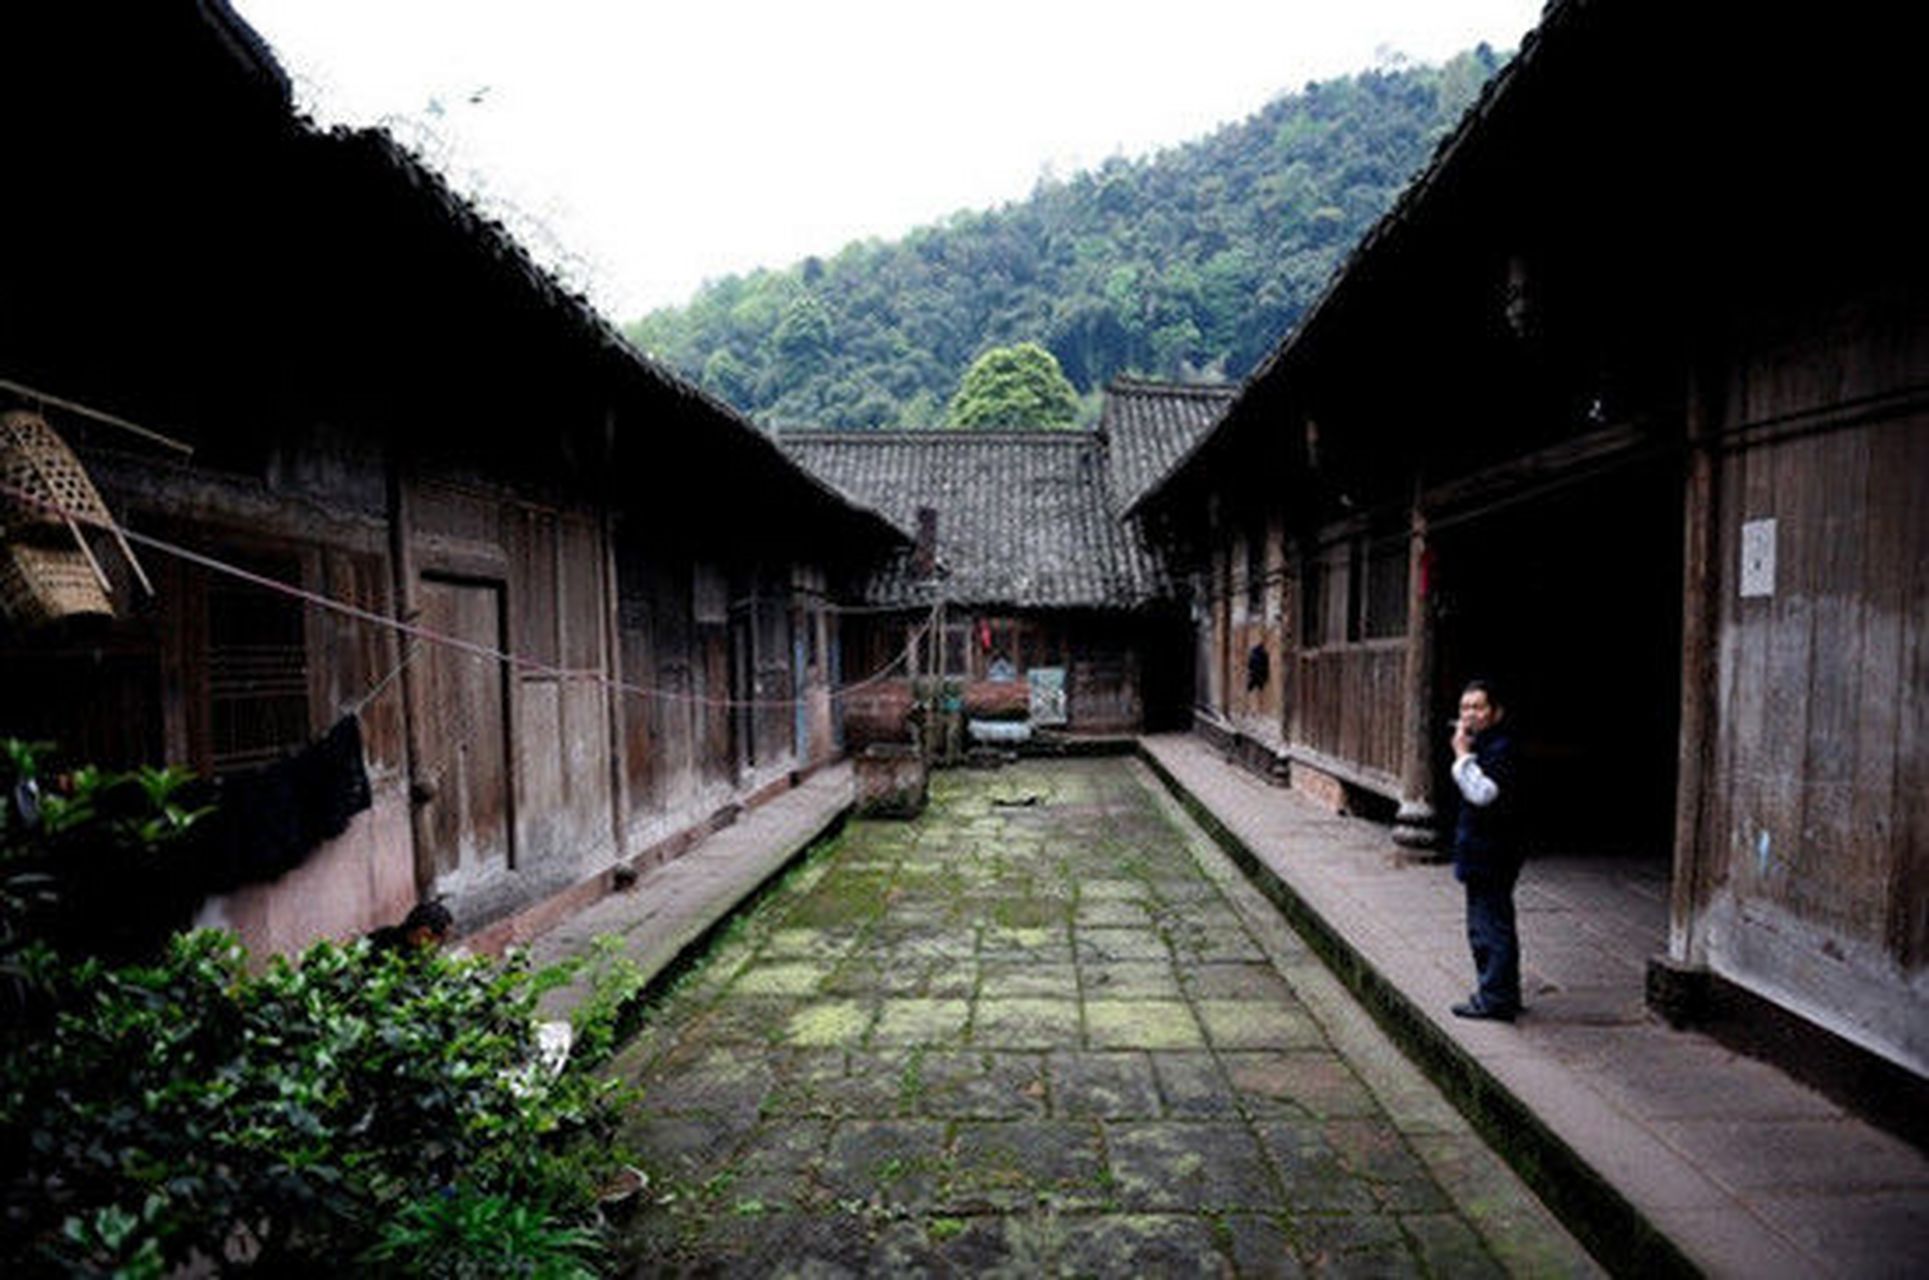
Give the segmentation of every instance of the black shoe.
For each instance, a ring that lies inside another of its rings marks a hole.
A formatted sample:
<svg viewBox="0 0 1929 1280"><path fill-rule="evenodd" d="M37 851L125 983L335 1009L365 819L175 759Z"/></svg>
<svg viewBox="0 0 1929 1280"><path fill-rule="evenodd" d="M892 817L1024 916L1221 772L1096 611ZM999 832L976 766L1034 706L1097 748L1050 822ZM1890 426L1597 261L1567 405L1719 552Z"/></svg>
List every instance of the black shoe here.
<svg viewBox="0 0 1929 1280"><path fill-rule="evenodd" d="M1517 1009L1488 1006L1474 1000L1469 1000L1451 1005L1451 1012L1458 1017L1476 1020L1492 1020L1510 1023L1514 1021L1517 1014Z"/></svg>

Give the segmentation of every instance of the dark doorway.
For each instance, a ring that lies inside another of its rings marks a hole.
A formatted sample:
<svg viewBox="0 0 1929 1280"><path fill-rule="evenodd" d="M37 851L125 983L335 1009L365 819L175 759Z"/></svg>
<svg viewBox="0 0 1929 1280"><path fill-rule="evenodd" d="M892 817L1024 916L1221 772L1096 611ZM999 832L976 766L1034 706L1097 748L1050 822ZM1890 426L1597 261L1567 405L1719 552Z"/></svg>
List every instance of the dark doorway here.
<svg viewBox="0 0 1929 1280"><path fill-rule="evenodd" d="M1190 727L1195 696L1195 659L1197 646L1191 624L1185 613L1161 610L1148 616L1142 630L1145 640L1140 666L1143 702L1143 721L1146 732L1180 732Z"/></svg>
<svg viewBox="0 0 1929 1280"><path fill-rule="evenodd" d="M1502 684L1523 759L1522 815L1531 849L1669 856L1672 842L1678 739L1681 614L1681 480L1675 465L1650 461L1620 466L1534 496L1474 511L1442 515L1434 538L1441 738L1435 794L1451 798L1446 740L1459 691L1467 679L1483 675Z"/></svg>

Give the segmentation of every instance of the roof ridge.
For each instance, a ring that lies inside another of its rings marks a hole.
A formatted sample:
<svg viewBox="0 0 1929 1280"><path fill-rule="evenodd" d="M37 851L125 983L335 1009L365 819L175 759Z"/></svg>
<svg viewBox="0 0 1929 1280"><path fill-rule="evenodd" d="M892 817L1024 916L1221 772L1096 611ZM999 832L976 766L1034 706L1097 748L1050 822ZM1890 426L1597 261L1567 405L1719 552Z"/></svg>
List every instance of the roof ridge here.
<svg viewBox="0 0 1929 1280"><path fill-rule="evenodd" d="M1109 393L1150 394L1194 396L1204 398L1228 398L1237 394L1240 389L1239 384L1182 383L1118 375L1107 384L1105 390Z"/></svg>
<svg viewBox="0 0 1929 1280"><path fill-rule="evenodd" d="M1102 434L1093 428L1000 430L927 428L882 430L863 428L824 428L804 429L782 428L773 433L779 443L866 443L870 444L909 443L959 443L982 444L1011 443L1029 445L1086 445Z"/></svg>

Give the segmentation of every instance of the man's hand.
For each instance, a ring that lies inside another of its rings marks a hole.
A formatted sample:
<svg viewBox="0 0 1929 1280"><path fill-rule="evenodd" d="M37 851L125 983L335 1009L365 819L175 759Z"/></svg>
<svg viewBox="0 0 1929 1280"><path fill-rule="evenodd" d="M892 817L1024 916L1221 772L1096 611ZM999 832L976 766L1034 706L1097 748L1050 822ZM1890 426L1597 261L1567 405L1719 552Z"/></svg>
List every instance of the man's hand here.
<svg viewBox="0 0 1929 1280"><path fill-rule="evenodd" d="M1457 721L1451 744L1457 760L1472 754L1472 736L1467 730L1464 721Z"/></svg>

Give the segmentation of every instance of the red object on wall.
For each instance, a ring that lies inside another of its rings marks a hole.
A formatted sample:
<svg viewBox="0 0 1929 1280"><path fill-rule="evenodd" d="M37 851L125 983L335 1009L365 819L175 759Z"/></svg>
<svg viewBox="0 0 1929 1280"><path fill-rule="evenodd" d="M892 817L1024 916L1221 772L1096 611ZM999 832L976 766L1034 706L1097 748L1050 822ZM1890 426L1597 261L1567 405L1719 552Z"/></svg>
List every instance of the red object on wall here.
<svg viewBox="0 0 1929 1280"><path fill-rule="evenodd" d="M993 641L992 629L988 620L980 618L978 622L978 639L982 651L988 653L992 649Z"/></svg>

